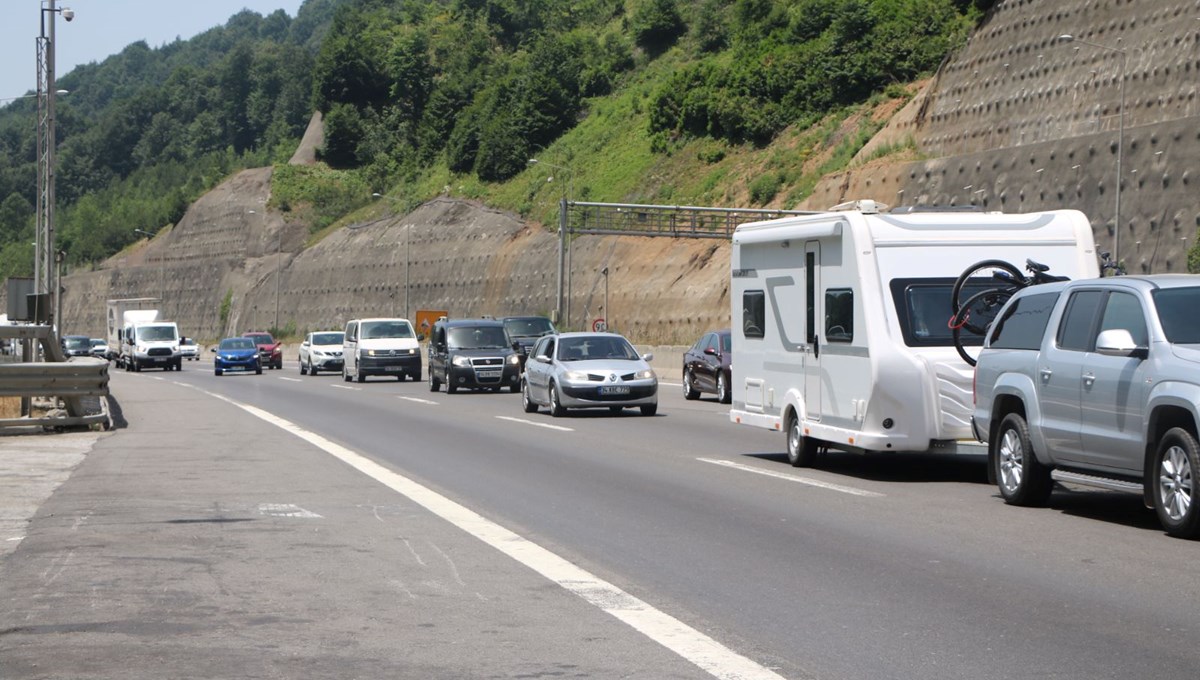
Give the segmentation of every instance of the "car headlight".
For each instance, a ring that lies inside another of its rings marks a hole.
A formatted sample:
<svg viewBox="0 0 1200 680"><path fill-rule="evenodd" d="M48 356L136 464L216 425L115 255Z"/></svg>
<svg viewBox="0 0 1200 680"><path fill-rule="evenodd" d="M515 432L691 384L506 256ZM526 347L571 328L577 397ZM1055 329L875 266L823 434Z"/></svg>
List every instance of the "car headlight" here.
<svg viewBox="0 0 1200 680"><path fill-rule="evenodd" d="M507 357L507 364L518 365L520 362L520 357L516 354L512 354Z"/></svg>
<svg viewBox="0 0 1200 680"><path fill-rule="evenodd" d="M586 382L588 378L588 373L581 371L567 371L563 374L565 379L572 382Z"/></svg>
<svg viewBox="0 0 1200 680"><path fill-rule="evenodd" d="M371 349L373 350L367 350L364 352L365 356L373 357L376 356L376 350Z"/></svg>
<svg viewBox="0 0 1200 680"><path fill-rule="evenodd" d="M653 379L656 377L654 371L651 369L647 369L645 370L639 371L635 374L634 378L640 380L649 379Z"/></svg>
<svg viewBox="0 0 1200 680"><path fill-rule="evenodd" d="M318 350L312 350L311 353L314 356L321 357L325 356L325 352Z"/></svg>
<svg viewBox="0 0 1200 680"><path fill-rule="evenodd" d="M464 356L456 356L452 358L452 365L459 367L469 367L471 364L469 358Z"/></svg>
<svg viewBox="0 0 1200 680"><path fill-rule="evenodd" d="M148 352L148 348L146 346L138 345L136 347L136 352L140 353L144 353Z"/></svg>
<svg viewBox="0 0 1200 680"><path fill-rule="evenodd" d="M411 348L408 350L408 354L413 355L418 353L418 348Z"/></svg>

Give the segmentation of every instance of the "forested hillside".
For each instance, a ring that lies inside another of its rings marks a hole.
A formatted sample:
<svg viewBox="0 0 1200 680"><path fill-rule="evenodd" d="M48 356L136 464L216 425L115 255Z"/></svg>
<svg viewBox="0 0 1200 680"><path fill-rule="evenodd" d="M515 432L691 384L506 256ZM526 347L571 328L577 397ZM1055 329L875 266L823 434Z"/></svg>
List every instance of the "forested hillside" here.
<svg viewBox="0 0 1200 680"><path fill-rule="evenodd" d="M329 167L278 172L272 201L285 211L306 204L315 230L369 201L372 188L415 202L444 191L476 197L526 213L541 209L547 172L530 176L528 159L540 154L566 172L575 198L598 200L728 200L733 194L719 189L737 173L720 163L729 157L750 158L788 134L795 163L772 150L771 168L749 187L749 200L764 204L785 190L793 200L812 184L802 163L822 134L822 121L839 120L872 98L904 95L903 85L934 70L950 49L962 42L992 0L534 0L308 0L293 20L280 11L265 18L247 11L197 38L153 49L139 43L104 61L60 77L60 86L72 92L59 100L59 242L75 265L102 259L135 240L134 228L155 231L176 222L189 202L236 168L281 162L290 154L312 110L324 113L327 141L319 156ZM25 274L31 266L34 192L33 101L26 100L0 110L0 275Z"/></svg>

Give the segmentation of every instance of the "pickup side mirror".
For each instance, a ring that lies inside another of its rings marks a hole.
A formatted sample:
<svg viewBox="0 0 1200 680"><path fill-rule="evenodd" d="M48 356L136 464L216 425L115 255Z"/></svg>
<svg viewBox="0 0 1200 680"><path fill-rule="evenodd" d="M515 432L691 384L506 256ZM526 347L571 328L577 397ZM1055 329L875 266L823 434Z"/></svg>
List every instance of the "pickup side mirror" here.
<svg viewBox="0 0 1200 680"><path fill-rule="evenodd" d="M1148 358L1148 347L1137 345L1129 331L1125 329L1110 329L1100 333L1096 342L1096 350L1100 355L1127 357L1143 359Z"/></svg>

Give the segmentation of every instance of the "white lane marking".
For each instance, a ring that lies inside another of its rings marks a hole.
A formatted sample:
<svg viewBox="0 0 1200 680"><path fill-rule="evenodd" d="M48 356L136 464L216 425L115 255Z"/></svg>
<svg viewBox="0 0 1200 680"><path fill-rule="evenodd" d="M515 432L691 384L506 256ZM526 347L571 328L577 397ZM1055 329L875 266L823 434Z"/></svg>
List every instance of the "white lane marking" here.
<svg viewBox="0 0 1200 680"><path fill-rule="evenodd" d="M265 516L310 519L320 519L324 517L294 504L263 503L258 505L258 510L260 514Z"/></svg>
<svg viewBox="0 0 1200 680"><path fill-rule="evenodd" d="M678 383L662 381L660 379L659 383L660 385L664 385L672 387L682 387L682 383Z"/></svg>
<svg viewBox="0 0 1200 680"><path fill-rule="evenodd" d="M331 387L340 389L356 391L360 390L361 388L354 387L335 384L330 384Z"/></svg>
<svg viewBox="0 0 1200 680"><path fill-rule="evenodd" d="M524 424L560 431L572 432L575 429L567 427L548 424L514 417L502 416L495 416L497 419Z"/></svg>
<svg viewBox="0 0 1200 680"><path fill-rule="evenodd" d="M304 382L300 379L292 378L288 377L278 376L279 381L280 380L294 382Z"/></svg>
<svg viewBox="0 0 1200 680"><path fill-rule="evenodd" d="M24 536L18 536L14 537L6 538L6 542L12 542L19 541L23 540Z"/></svg>
<svg viewBox="0 0 1200 680"><path fill-rule="evenodd" d="M422 404L431 405L438 405L438 402L420 398L404 396L398 396L398 398L404 400Z"/></svg>
<svg viewBox="0 0 1200 680"><path fill-rule="evenodd" d="M821 481L816 479L772 471L731 461L703 458L697 458L698 461L732 468L825 489L862 497L885 497L885 494Z"/></svg>
<svg viewBox="0 0 1200 680"><path fill-rule="evenodd" d="M349 449L261 409L197 387L192 388L231 404L306 441L404 496L457 527L576 595L721 680L784 680L781 676L762 665L726 647L714 639L525 538L489 520L460 504Z"/></svg>

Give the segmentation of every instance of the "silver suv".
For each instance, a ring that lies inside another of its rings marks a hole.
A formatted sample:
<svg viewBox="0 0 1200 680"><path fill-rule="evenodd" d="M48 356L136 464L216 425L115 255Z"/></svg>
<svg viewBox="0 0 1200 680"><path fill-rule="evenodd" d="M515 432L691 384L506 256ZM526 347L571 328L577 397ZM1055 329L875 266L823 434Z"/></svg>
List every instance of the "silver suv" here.
<svg viewBox="0 0 1200 680"><path fill-rule="evenodd" d="M974 427L976 437L989 444L989 473L1007 504L1040 505L1049 498L1054 480L1141 494L1171 536L1193 538L1200 536L1200 511L1195 502L1195 476L1200 466L1200 276L1160 275L1104 278L1031 286L1015 294L993 323L976 365Z"/></svg>

